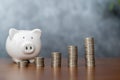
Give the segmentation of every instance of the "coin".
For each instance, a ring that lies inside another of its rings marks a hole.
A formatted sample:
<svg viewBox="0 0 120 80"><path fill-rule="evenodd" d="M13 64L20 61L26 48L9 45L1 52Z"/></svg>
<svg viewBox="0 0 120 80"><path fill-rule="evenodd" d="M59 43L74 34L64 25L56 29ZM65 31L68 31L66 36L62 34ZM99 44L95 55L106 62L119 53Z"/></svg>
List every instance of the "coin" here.
<svg viewBox="0 0 120 80"><path fill-rule="evenodd" d="M42 57L36 57L35 60L36 67L44 67L44 58Z"/></svg>
<svg viewBox="0 0 120 80"><path fill-rule="evenodd" d="M51 62L51 66L54 67L61 67L61 53L59 52L52 52L51 55L52 57Z"/></svg>
<svg viewBox="0 0 120 80"><path fill-rule="evenodd" d="M71 45L69 46L68 47L68 67L77 67L78 57L78 51L77 46Z"/></svg>
<svg viewBox="0 0 120 80"><path fill-rule="evenodd" d="M85 62L86 66L90 67L88 66L90 66L94 67L92 66L95 66L95 62L94 51L94 38L92 37L89 37L85 38L85 42L84 40L85 44Z"/></svg>
<svg viewBox="0 0 120 80"><path fill-rule="evenodd" d="M19 62L18 63L19 67L27 67L28 65L28 61L27 60L23 60Z"/></svg>

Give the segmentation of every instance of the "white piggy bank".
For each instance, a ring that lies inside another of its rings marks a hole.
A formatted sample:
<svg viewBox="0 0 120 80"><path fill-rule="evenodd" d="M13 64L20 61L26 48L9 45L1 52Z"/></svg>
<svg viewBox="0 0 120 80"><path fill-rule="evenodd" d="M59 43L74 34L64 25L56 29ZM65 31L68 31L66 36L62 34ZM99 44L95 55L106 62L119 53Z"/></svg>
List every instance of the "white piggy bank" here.
<svg viewBox="0 0 120 80"><path fill-rule="evenodd" d="M40 29L28 30L17 30L13 28L12 27L9 31L9 35L6 42L6 49L8 53L13 59L15 62L20 62L22 60L29 60L30 62L34 62L34 59L33 58L39 55L39 54L41 47L41 41L40 39L41 35L41 31Z"/></svg>

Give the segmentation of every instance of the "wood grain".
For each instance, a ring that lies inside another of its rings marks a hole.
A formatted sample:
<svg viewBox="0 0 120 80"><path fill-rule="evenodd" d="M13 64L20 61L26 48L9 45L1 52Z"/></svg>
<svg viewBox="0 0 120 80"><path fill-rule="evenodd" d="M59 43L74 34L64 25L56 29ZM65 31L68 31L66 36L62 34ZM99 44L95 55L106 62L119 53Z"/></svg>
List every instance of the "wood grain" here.
<svg viewBox="0 0 120 80"><path fill-rule="evenodd" d="M62 67L60 68L52 68L51 65L50 59L45 59L45 67L37 68L36 68L34 64L29 64L29 66L25 68L20 68L14 63L13 63L11 59L5 59L1 58L0 61L0 80L120 80L120 59L118 58L108 58L96 59L96 67L94 68L89 68L85 67L84 59L79 59L79 64L77 68L68 68L67 64L67 60L65 59L62 60Z"/></svg>

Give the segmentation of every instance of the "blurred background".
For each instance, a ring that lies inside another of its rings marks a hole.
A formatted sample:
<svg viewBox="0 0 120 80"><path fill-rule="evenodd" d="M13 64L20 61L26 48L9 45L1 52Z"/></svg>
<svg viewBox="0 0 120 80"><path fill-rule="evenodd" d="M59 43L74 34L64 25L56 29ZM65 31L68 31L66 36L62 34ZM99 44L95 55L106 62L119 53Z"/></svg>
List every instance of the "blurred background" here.
<svg viewBox="0 0 120 80"><path fill-rule="evenodd" d="M0 57L9 57L6 51L5 46L6 39L8 35L9 28L24 29L26 30L29 29L31 30L35 28L40 28L42 31L42 35L41 39L42 41L42 49L40 53L40 55L45 57L49 57L51 56L51 52L56 51L60 51L64 57L67 57L67 46L70 45L74 45L78 46L79 52L79 56L82 57L84 56L84 38L89 37L94 37L95 39L95 53L96 57L120 57L120 0L0 0Z"/></svg>

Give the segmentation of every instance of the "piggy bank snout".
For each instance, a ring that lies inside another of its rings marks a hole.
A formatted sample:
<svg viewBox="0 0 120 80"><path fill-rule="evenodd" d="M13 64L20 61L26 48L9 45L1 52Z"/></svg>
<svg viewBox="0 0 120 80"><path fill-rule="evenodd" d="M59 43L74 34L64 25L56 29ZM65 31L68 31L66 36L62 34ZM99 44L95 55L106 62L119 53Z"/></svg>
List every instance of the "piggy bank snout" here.
<svg viewBox="0 0 120 80"><path fill-rule="evenodd" d="M28 43L24 43L23 48L23 52L26 54L30 54L34 52L35 48L33 44L29 42Z"/></svg>

